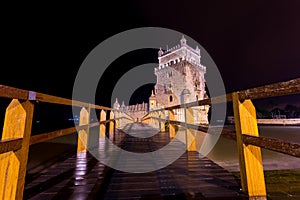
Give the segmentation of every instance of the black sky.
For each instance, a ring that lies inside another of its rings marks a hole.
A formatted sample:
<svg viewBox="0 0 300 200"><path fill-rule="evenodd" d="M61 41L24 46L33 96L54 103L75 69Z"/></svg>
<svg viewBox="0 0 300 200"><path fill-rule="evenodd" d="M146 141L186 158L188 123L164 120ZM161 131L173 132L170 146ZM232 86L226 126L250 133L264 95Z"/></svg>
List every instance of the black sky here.
<svg viewBox="0 0 300 200"><path fill-rule="evenodd" d="M78 70L81 64L90 51L104 40L120 32L133 28L148 26L164 27L176 30L186 34L193 38L203 46L213 59L220 70L227 92L244 89L300 77L300 11L300 1L242 1L238 0L214 1L137 1L101 1L97 4L84 2L76 3L72 2L66 3L18 3L14 2L9 5L3 5L1 9L1 62L0 84L2 84L64 97L71 99L73 84ZM137 65L152 61L157 62L156 52L149 50L141 54L135 62L129 57L115 63L122 63L122 65L115 64L109 73L115 77L122 76L117 71L124 72ZM100 83L100 88L114 85L104 81ZM98 99L100 104L106 104L110 102L106 96L105 99ZM111 93L108 89L99 91L102 96Z"/></svg>

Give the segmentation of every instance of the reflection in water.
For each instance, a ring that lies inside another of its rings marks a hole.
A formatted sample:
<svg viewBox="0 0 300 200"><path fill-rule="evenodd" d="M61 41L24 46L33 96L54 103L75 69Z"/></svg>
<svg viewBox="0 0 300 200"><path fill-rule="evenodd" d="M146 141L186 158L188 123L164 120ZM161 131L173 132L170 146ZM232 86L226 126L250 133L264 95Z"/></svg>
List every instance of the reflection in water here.
<svg viewBox="0 0 300 200"><path fill-rule="evenodd" d="M87 153L77 153L76 161L75 174L75 180L74 184L75 186L82 185L86 185L85 175L87 174Z"/></svg>
<svg viewBox="0 0 300 200"><path fill-rule="evenodd" d="M206 156L229 171L239 171L238 157L237 146L235 141L219 137L219 138L216 144L213 148ZM292 169L300 168L300 158L298 158L275 152L263 149L262 148L262 153L264 168L265 170ZM296 142L300 142L300 126L259 126L259 132L261 136L275 137ZM102 163L109 158L118 158L119 151L118 151L106 142L104 138L98 138L99 131L95 129L95 133L94 134L97 139L95 139L94 149L93 153L96 158L99 158ZM212 144L206 134L201 132L197 131L196 135L197 145L197 151L203 155ZM177 133L177 139L182 142L186 143L186 139L185 134L179 134L184 130L180 129ZM120 141L121 135L116 134L114 139L111 137L114 135L110 135L110 141ZM163 155L169 158L169 156L174 156L173 153L164 152ZM83 174L77 178L84 177L84 171L77 172ZM234 129L234 126L226 126L226 128ZM112 159L110 163L116 162L116 159ZM131 127L124 127L125 131L126 130ZM176 147L171 145L172 149ZM163 137L163 133L159 136ZM121 164L124 165L125 161ZM82 157L81 160L83 162Z"/></svg>
<svg viewBox="0 0 300 200"><path fill-rule="evenodd" d="M217 143L207 157L220 165L226 169L230 171L239 171L237 145L235 141L227 139L220 137ZM298 158L280 153L264 149L260 149L262 150L262 154L264 169L267 170L293 169L300 169L300 158ZM300 143L300 126L259 126L259 135L277 138ZM226 126L226 128L234 129L234 126Z"/></svg>

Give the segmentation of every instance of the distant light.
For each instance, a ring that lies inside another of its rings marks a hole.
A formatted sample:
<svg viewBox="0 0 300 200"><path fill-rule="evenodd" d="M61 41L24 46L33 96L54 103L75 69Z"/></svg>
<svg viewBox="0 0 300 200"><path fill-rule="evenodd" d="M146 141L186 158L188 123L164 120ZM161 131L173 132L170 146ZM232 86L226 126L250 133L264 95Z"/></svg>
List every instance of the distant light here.
<svg viewBox="0 0 300 200"><path fill-rule="evenodd" d="M36 123L40 123L39 119L38 121L37 119Z"/></svg>

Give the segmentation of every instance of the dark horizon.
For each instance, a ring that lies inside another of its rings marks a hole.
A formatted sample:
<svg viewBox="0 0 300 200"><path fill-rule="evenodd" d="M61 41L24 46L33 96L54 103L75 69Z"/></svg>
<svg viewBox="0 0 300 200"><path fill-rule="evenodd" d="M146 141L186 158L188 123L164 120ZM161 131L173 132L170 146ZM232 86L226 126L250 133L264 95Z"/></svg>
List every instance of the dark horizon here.
<svg viewBox="0 0 300 200"><path fill-rule="evenodd" d="M3 13L2 24L3 35L2 40L2 63L4 73L0 73L0 84L1 84L67 98L72 98L72 91L77 72L87 55L99 44L106 39L120 32L134 28L151 26L169 28L183 33L193 38L203 46L215 62L221 74L227 93L259 86L288 80L300 77L300 59L299 55L300 49L300 25L298 21L300 14L298 10L300 1L291 1L284 3L280 1L260 1L242 2L236 1L197 1L171 2L165 1L157 3L155 1L147 2L134 1L113 3L108 1L93 5L81 3L37 5L33 3L7 4ZM110 97L113 87L121 76L129 70L138 65L150 62L157 62L157 49L147 49L130 53L119 58L108 68L106 77L100 80L95 103L110 107ZM151 87L145 85L145 88L135 92L131 100L132 104L147 100L151 93ZM294 103L298 103L300 98L296 95L285 99ZM279 102L285 98L278 98Z"/></svg>

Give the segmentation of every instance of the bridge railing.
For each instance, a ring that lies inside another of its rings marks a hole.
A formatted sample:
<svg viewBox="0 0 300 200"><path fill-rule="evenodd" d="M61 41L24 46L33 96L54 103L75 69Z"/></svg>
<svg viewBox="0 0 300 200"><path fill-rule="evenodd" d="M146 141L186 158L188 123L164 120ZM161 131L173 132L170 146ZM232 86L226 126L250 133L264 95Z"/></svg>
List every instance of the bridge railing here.
<svg viewBox="0 0 300 200"><path fill-rule="evenodd" d="M194 130L209 134L208 126L196 124L194 122L194 113L192 108L196 106L200 106L222 103L232 102L233 105L235 130L231 130L222 128L221 135L226 138L231 139L236 141L239 155L239 161L242 190L250 196L248 197L266 197L266 191L264 175L261 152L261 148L270 150L300 158L300 144L292 141L286 141L281 139L262 136L259 136L255 108L251 100L287 95L298 94L300 93L300 78L287 81L235 92L222 96L205 99L184 104L176 105L151 111L141 119L143 122L152 124L163 131L165 130L165 123L168 123L169 133L171 138L176 136L175 125L179 125L186 128L186 142L188 151L196 151L196 142L200 141L195 138L200 136ZM174 110L180 108L184 110L184 121L175 121ZM168 112L168 119L166 119L165 113ZM203 136L201 141L199 143L203 142Z"/></svg>
<svg viewBox="0 0 300 200"><path fill-rule="evenodd" d="M0 97L12 99L6 110L2 135L0 142L0 199L23 199L23 194L25 181L26 169L28 158L29 147L31 145L43 142L59 137L74 133L78 134L77 148L77 152L82 153L87 152L87 148L89 139L89 129L96 126L99 126L99 138L105 137L106 131L106 124L109 123L109 131L114 133L115 122L116 122L113 110L110 108L79 101L63 98L41 93L0 85ZM80 113L79 125L40 134L31 134L32 130L32 124L35 102L43 102L60 105L73 106L81 108ZM91 109L100 110L100 120L91 124L90 115Z"/></svg>
<svg viewBox="0 0 300 200"><path fill-rule="evenodd" d="M121 128L122 126L135 121L135 119L127 113L121 110L115 109L112 110L115 116L115 117L116 128Z"/></svg>

